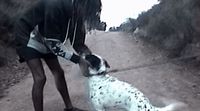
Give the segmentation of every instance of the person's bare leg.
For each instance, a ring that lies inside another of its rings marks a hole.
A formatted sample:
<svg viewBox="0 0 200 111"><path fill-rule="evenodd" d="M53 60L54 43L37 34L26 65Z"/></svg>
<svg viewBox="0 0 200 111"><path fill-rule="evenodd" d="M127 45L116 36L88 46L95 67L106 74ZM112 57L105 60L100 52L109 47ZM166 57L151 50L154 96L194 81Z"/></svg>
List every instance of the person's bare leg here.
<svg viewBox="0 0 200 111"><path fill-rule="evenodd" d="M52 58L54 59L45 59L45 61L51 71L54 76L57 89L61 95L67 109L73 108L70 98L67 87L67 84L65 78L63 69L61 67L57 58Z"/></svg>
<svg viewBox="0 0 200 111"><path fill-rule="evenodd" d="M33 79L34 81L32 89L32 98L35 111L43 111L43 91L46 80L46 76L45 76L43 67L42 62L40 59L33 59L28 61L27 62L27 63L32 73Z"/></svg>

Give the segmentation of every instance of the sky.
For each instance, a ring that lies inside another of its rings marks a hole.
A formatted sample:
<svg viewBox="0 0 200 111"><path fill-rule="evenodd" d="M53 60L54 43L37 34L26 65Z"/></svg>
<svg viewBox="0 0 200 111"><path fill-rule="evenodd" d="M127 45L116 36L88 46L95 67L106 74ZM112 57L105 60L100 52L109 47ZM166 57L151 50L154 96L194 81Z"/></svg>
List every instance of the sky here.
<svg viewBox="0 0 200 111"><path fill-rule="evenodd" d="M126 19L131 17L132 18L137 18L139 13L140 14L143 11L147 11L149 9L154 5L158 3L158 0L101 0L102 2L102 8L101 17L101 21L103 21L107 23L107 27L118 26L122 23L126 21Z"/></svg>

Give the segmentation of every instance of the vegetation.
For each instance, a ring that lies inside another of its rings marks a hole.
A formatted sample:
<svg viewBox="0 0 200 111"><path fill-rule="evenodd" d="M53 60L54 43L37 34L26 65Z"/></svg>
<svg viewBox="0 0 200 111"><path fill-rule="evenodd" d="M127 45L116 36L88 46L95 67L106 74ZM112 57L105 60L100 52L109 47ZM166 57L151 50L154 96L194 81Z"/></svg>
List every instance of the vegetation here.
<svg viewBox="0 0 200 111"><path fill-rule="evenodd" d="M136 19L130 18L128 18L126 22L122 23L119 27L111 27L110 26L109 31L121 31L128 32L132 32L136 29L137 25L137 23Z"/></svg>
<svg viewBox="0 0 200 111"><path fill-rule="evenodd" d="M142 32L143 35L140 34L140 37L165 50L169 51L173 56L178 56L185 51L186 47L190 46L195 44L195 45L200 47L200 41L199 37L200 33L200 4L199 0L159 0L160 2L159 4L155 5L149 10L147 12L143 12L139 15L137 19L128 18L126 22L121 24L119 27L112 27L108 30L113 31L124 31L133 33L137 27L137 31ZM9 46L14 38L12 35L12 28L14 23L16 19L19 15L21 13L37 1L38 0L1 0L0 3L0 48L3 46ZM99 8L92 7L91 9L93 10L93 8L99 12L98 14L89 14L94 16L86 22L91 25L86 26L90 30L95 29L102 30L106 30L106 23L100 20L100 15L101 7ZM2 50L1 53L0 59L2 55Z"/></svg>
<svg viewBox="0 0 200 111"><path fill-rule="evenodd" d="M12 36L13 24L14 24L16 19L19 15L21 13L27 8L24 7L31 6L29 5L36 3L34 2L38 0L28 0L30 1L22 0L1 0L0 3L0 67L6 64L10 61L14 61L12 60L16 57L13 52L15 51L10 51L14 49L8 48L11 46L14 39L13 34ZM12 55L9 55L10 54Z"/></svg>
<svg viewBox="0 0 200 111"><path fill-rule="evenodd" d="M13 37L12 36L12 31L13 25L15 22L15 21L19 15L21 13L26 9L36 2L38 0L16 0L18 1L14 0L1 0L0 3L0 45L11 45L11 41L15 38Z"/></svg>
<svg viewBox="0 0 200 111"><path fill-rule="evenodd" d="M146 40L159 47L170 52L170 56L174 57L179 56L182 54L186 47L192 44L198 44L200 41L199 37L200 31L200 4L199 0L159 0L160 2L159 4L155 5L149 10L146 12L142 12L138 17L133 23L128 22L125 24L121 24L123 25L119 27L121 27L126 25L126 27L122 29L130 32L134 32L133 29L137 28L136 27L143 32L145 31L145 33L141 37ZM132 25L132 30L130 30L129 26Z"/></svg>

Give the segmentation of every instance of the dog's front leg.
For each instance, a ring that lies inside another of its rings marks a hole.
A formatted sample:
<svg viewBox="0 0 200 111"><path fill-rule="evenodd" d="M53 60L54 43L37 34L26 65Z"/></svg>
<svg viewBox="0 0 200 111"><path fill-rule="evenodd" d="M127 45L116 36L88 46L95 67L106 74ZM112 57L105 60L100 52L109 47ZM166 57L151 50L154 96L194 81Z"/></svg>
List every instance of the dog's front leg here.
<svg viewBox="0 0 200 111"><path fill-rule="evenodd" d="M96 111L106 111L103 105L96 101L95 103L93 99L93 107L95 110Z"/></svg>
<svg viewBox="0 0 200 111"><path fill-rule="evenodd" d="M106 111L105 108L95 108L96 111Z"/></svg>

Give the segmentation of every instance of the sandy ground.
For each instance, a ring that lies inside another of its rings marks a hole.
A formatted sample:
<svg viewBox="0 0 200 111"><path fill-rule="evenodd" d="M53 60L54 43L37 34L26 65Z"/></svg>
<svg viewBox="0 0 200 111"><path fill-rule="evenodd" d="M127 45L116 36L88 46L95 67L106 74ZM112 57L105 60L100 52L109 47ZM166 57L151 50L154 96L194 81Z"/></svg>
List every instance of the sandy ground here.
<svg viewBox="0 0 200 111"><path fill-rule="evenodd" d="M200 89L198 85L200 84L200 77L199 70L195 69L188 69L188 67L177 64L172 63L168 63L155 66L152 66L121 72L110 74L122 80L126 81L132 84L143 92L150 100L154 105L158 106L162 106L168 104L172 101L180 101L186 103L188 106L189 111L200 111L199 105L200 103ZM111 65L111 69L122 68L132 66L136 66L148 63L152 63L156 61L162 61L166 60L165 56L158 50L153 47L135 39L127 34L116 32L98 32L95 34L89 35L86 42L93 52L98 54L105 58L109 63ZM30 73L26 78L19 83L12 87L7 90L9 92L6 97L0 100L0 111L33 111L33 107L31 97L32 77ZM68 87L73 105L81 108L90 110L90 103L88 99L86 83L87 83L87 78L83 77L80 73L77 65L75 65L66 60L60 59L63 69L65 70ZM47 78L47 81L44 92L44 111L63 111L64 106L61 98L56 90L53 78L47 67L45 66Z"/></svg>

